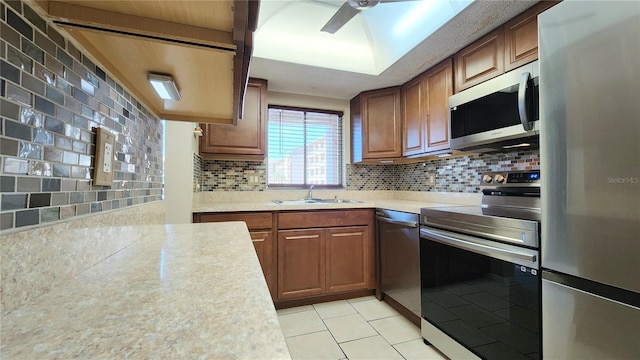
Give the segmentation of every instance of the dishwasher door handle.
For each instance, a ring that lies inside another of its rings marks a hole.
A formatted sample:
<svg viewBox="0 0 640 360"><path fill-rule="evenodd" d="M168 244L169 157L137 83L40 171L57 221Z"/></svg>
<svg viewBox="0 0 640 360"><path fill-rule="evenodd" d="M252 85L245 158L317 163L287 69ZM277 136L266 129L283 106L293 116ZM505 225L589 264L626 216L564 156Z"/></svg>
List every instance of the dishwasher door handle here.
<svg viewBox="0 0 640 360"><path fill-rule="evenodd" d="M399 225L410 228L415 228L419 227L417 222L405 221L397 220L384 217L377 216L377 220L392 224Z"/></svg>

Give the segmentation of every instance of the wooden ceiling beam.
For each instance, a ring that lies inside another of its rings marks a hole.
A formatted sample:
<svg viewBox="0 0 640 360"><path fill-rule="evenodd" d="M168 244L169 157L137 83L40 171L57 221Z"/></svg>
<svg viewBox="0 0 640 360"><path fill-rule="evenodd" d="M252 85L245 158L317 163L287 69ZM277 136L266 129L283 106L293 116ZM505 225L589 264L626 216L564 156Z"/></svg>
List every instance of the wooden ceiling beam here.
<svg viewBox="0 0 640 360"><path fill-rule="evenodd" d="M91 27L132 34L136 34L170 40L202 45L222 50L235 51L236 47L232 33L213 29L171 22L139 16L130 15L72 4L54 1L38 2L53 20L76 25Z"/></svg>

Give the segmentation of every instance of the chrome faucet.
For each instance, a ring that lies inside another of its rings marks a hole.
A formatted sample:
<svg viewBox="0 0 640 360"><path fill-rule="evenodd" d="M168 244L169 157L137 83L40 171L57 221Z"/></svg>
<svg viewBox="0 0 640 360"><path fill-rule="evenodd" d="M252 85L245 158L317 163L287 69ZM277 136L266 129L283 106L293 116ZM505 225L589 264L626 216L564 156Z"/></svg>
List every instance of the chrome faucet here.
<svg viewBox="0 0 640 360"><path fill-rule="evenodd" d="M308 192L307 199L312 199L313 197L313 191L314 185L310 185Z"/></svg>

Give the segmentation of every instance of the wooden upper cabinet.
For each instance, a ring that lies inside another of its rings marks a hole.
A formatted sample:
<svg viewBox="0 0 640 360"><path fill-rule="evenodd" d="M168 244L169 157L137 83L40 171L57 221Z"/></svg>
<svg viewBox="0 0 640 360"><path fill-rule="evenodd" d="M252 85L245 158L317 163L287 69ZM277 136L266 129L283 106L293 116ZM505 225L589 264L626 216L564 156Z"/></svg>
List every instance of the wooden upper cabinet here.
<svg viewBox="0 0 640 360"><path fill-rule="evenodd" d="M454 56L455 76L455 91L458 92L478 84L501 74L504 72L504 32L502 27L501 27L478 40L460 51Z"/></svg>
<svg viewBox="0 0 640 360"><path fill-rule="evenodd" d="M401 96L403 120L402 126L403 132L403 149L402 156L408 156L425 153L427 113L425 101L426 85L425 76L421 75L420 77L416 78L402 86L401 92Z"/></svg>
<svg viewBox="0 0 640 360"><path fill-rule="evenodd" d="M538 58L537 16L560 1L542 1L515 17L502 26L466 47L454 55L455 89L456 93L461 91L533 61Z"/></svg>
<svg viewBox="0 0 640 360"><path fill-rule="evenodd" d="M449 118L448 98L453 92L453 72L451 59L448 59L406 84L402 88L403 132L403 156L416 156L441 150L449 149Z"/></svg>
<svg viewBox="0 0 640 360"><path fill-rule="evenodd" d="M542 1L514 18L504 25L505 53L505 71L511 70L530 62L535 61L538 57L538 45L537 16L542 12L556 4L558 1Z"/></svg>
<svg viewBox="0 0 640 360"><path fill-rule="evenodd" d="M449 149L449 112L448 99L453 93L453 70L451 60L447 60L428 71L425 75L427 87L426 100L427 115L426 140L425 152L431 152L441 150Z"/></svg>
<svg viewBox="0 0 640 360"><path fill-rule="evenodd" d="M399 158L402 154L402 134L400 94L400 87L394 87L364 92L352 100L352 131L353 161L358 162L369 159L378 159ZM359 109L354 109L359 102Z"/></svg>
<svg viewBox="0 0 640 360"><path fill-rule="evenodd" d="M200 153L204 158L253 159L263 159L266 155L266 133L268 117L267 110L267 81L259 79L249 79L246 92L243 118L237 121L237 125L219 124L201 124L205 133L200 139Z"/></svg>

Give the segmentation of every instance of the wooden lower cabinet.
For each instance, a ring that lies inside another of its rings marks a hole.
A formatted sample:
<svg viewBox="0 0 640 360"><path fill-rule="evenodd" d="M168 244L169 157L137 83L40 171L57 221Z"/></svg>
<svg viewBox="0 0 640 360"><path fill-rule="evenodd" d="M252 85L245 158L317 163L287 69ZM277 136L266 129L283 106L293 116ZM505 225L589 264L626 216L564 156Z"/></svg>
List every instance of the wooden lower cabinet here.
<svg viewBox="0 0 640 360"><path fill-rule="evenodd" d="M275 265L274 260L275 248L273 231L269 230L270 231L251 231L249 232L266 281L273 298L275 298L275 275L274 267Z"/></svg>
<svg viewBox="0 0 640 360"><path fill-rule="evenodd" d="M246 223L259 261L267 284L273 300L275 300L277 294L276 290L277 250L274 234L273 221L274 214L270 212L241 212L237 213L197 213L193 215L193 223L211 222L242 221Z"/></svg>
<svg viewBox="0 0 640 360"><path fill-rule="evenodd" d="M356 226L358 227L335 228L326 230L326 292L328 293L348 291L369 288L373 287L374 280L372 274L372 270L374 266L372 262L373 257L369 231L368 226Z"/></svg>
<svg viewBox="0 0 640 360"><path fill-rule="evenodd" d="M299 299L375 288L375 248L373 236L373 209L352 209L350 210L335 210L280 213L278 219L278 246L278 300ZM297 228L296 227L315 226L314 228Z"/></svg>
<svg viewBox="0 0 640 360"><path fill-rule="evenodd" d="M307 301L316 297L327 296L347 296L352 292L375 289L375 246L373 237L374 225L374 216L373 209L346 209L336 210L273 212L197 213L193 215L193 222L242 221L246 223L268 287L275 302L282 302L303 300Z"/></svg>
<svg viewBox="0 0 640 360"><path fill-rule="evenodd" d="M325 231L321 229L310 229L308 230L286 230L278 232L278 299L287 299L320 295L325 292Z"/></svg>

